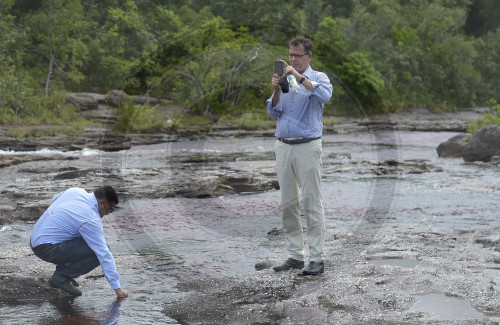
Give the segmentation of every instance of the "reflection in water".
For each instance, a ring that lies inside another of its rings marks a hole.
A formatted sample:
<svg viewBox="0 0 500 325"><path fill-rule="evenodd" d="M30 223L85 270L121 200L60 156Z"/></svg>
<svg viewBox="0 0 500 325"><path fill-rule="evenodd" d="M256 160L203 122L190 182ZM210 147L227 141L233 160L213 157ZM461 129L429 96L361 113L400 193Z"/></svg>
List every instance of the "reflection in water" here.
<svg viewBox="0 0 500 325"><path fill-rule="evenodd" d="M118 322L120 314L120 306L121 300L117 300L113 302L106 318L99 323L102 325L107 325L118 324Z"/></svg>
<svg viewBox="0 0 500 325"><path fill-rule="evenodd" d="M103 315L89 315L88 311L81 309L75 302L75 297L68 297L70 298L56 299L50 301L61 316L57 319L47 319L40 324L83 325L109 325L118 324L120 313L121 300L115 300L110 306L108 311Z"/></svg>

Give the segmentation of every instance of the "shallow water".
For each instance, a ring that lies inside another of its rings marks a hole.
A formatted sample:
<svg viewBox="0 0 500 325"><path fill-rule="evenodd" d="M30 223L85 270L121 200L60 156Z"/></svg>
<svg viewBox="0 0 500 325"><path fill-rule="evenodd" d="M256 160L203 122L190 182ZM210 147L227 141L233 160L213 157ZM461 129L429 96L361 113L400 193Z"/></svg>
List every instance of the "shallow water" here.
<svg viewBox="0 0 500 325"><path fill-rule="evenodd" d="M173 303L185 294L176 285L177 280L183 277L183 270L190 270L189 276L209 277L247 274L255 272L254 264L259 261L283 255L283 251L269 245L266 239L268 230L281 227L279 212L279 191L272 191L264 193L204 199L171 198L159 199L127 199L116 212L104 219L108 242L117 260L123 286L131 293L130 297L120 303L114 302L114 294L103 278L84 278L82 297L45 302L33 301L0 302L0 324L178 324L161 312L165 304ZM485 167L481 164L465 164L459 159L442 159L437 157L435 147L455 134L447 132L387 132L328 135L324 139L324 156L334 155L338 161L344 159L346 165L364 162L376 163L391 160L403 161L422 159L443 169L421 174L398 174L380 177L351 168L345 171L325 174L323 184L324 207L328 226L350 233L372 230L374 242L384 236L384 229L391 227L423 227L430 231L492 225L497 222L500 203L498 196L500 169L493 167ZM275 163L272 158L273 140L265 138L221 138L134 147L130 150L116 153L90 152L68 153L81 157L71 163L89 167L119 167L125 174L128 170L158 168L167 170L166 174L175 172L182 166L177 157L198 152L207 157L213 153L237 152L248 158L231 162L232 167L253 168L257 170L272 169ZM28 223L16 223L0 228L0 245L26 245L32 225ZM438 319L469 319L452 316L459 301L429 295L418 299L412 310L428 312L427 305L438 302L447 303L447 311L437 315ZM412 268L418 264L413 259L405 265L403 259L373 259L368 262L382 266ZM215 164L208 160L199 166L209 174ZM21 174L1 177L17 177L19 182L25 182ZM267 159L253 161L247 157L267 157ZM32 256L28 257L35 263L43 263ZM332 162L325 159L325 165Z"/></svg>
<svg viewBox="0 0 500 325"><path fill-rule="evenodd" d="M418 296L416 303L409 310L413 312L422 312L430 314L432 319L438 321L482 320L484 316L471 307L467 300L457 297L452 297L438 293L429 294Z"/></svg>

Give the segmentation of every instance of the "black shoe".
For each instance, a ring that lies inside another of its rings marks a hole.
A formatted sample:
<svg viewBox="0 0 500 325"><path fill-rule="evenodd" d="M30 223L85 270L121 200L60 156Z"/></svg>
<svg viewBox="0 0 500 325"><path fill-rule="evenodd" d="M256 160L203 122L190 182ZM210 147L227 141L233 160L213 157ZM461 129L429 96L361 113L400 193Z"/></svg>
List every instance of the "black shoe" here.
<svg viewBox="0 0 500 325"><path fill-rule="evenodd" d="M276 272L285 271L292 269L299 269L304 267L304 261L301 261L290 258L288 258L284 263L284 264L277 266L273 267L273 268Z"/></svg>
<svg viewBox="0 0 500 325"><path fill-rule="evenodd" d="M81 296L82 292L72 284L70 280L63 282L56 281L51 278L49 281L49 283L52 287L61 289L66 292L69 293L74 296Z"/></svg>
<svg viewBox="0 0 500 325"><path fill-rule="evenodd" d="M78 282L74 279L70 279L71 282L73 286L78 287L80 286Z"/></svg>
<svg viewBox="0 0 500 325"><path fill-rule="evenodd" d="M302 271L302 275L318 275L324 272L324 261L317 262L313 261L311 261L307 267Z"/></svg>

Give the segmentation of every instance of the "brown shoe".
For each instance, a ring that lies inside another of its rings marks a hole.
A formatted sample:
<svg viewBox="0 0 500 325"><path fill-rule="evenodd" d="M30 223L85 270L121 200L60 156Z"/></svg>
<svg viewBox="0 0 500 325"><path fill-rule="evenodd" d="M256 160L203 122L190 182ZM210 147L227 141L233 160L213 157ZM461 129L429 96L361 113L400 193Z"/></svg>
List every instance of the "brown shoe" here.
<svg viewBox="0 0 500 325"><path fill-rule="evenodd" d="M304 261L302 261L296 260L292 258L288 258L284 263L284 264L277 266L273 267L273 268L276 272L285 271L292 269L300 269L304 267Z"/></svg>

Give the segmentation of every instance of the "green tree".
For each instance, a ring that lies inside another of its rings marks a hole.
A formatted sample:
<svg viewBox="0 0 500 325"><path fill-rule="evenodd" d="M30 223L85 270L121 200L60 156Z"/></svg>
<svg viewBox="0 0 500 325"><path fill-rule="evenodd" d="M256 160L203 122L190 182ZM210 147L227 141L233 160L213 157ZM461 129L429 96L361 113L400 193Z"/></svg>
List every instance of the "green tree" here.
<svg viewBox="0 0 500 325"><path fill-rule="evenodd" d="M248 72L253 70L252 66L258 54L259 46L255 40L241 32L229 29L226 22L222 18L216 17L201 26L198 30L190 34L189 42L194 45L189 54L189 58L177 67L179 73L174 79L178 95L182 96L182 101L197 112L204 114L219 114L225 110L244 104L242 101L255 85L254 80L249 80Z"/></svg>
<svg viewBox="0 0 500 325"><path fill-rule="evenodd" d="M500 7L497 0L473 0L468 7L468 11L467 20L464 29L469 35L473 35L478 37L494 31L500 27Z"/></svg>
<svg viewBox="0 0 500 325"><path fill-rule="evenodd" d="M331 59L337 66L348 54L358 51L365 53L373 66L380 74L387 89L383 92L393 107L423 106L448 108L471 105L485 99L480 93L481 75L476 67L475 62L478 56L475 45L475 40L464 35L462 31L465 22L467 1L436 1L418 0L410 2L402 2L394 0L385 1L369 1L357 4L348 19L324 19L316 36L320 43L321 55Z"/></svg>
<svg viewBox="0 0 500 325"><path fill-rule="evenodd" d="M92 84L99 89L116 89L132 90L137 86L133 77L133 71L134 67L138 66L143 55L146 53L154 51L157 45L157 41L151 30L150 26L136 4L134 0L125 0L121 6L107 8L106 22L97 32L96 41L93 46L93 65L88 67L88 73L93 76Z"/></svg>
<svg viewBox="0 0 500 325"><path fill-rule="evenodd" d="M57 83L59 88L64 88L64 81L67 80L77 84L84 79L81 69L84 64L88 55L88 50L81 36L85 34L85 22L83 18L83 8L79 0L43 0L41 9L29 14L25 19L25 23L31 30L30 34L32 38L33 50L31 59L33 63L32 69L37 78L43 78L45 93L47 96L53 87L53 83Z"/></svg>
<svg viewBox="0 0 500 325"><path fill-rule="evenodd" d="M474 64L481 76L481 83L478 87L479 98L491 98L496 99L496 101L500 103L500 27L494 31L492 31L484 35L475 42L477 57Z"/></svg>
<svg viewBox="0 0 500 325"><path fill-rule="evenodd" d="M198 114L208 114L214 117L240 106L249 106L257 99L262 87L255 79L265 71L257 62L256 57L263 52L261 44L248 34L248 29L244 27L233 29L226 20L212 15L210 8L204 7L198 12L184 5L175 12L165 8L159 8L153 26L163 26L162 33L155 36L162 41L156 52L145 55L140 64L135 70L142 89L155 96L169 99L174 102L190 108ZM269 54L270 64L274 59L274 55Z"/></svg>
<svg viewBox="0 0 500 325"><path fill-rule="evenodd" d="M420 58L420 69L423 70L421 76L431 98L430 102L441 102L443 106L466 106L477 102L477 91L480 86L479 75L474 66L474 62L477 56L474 46L474 41L464 36L461 31L465 23L466 13L465 8L447 8L434 3L423 9L423 18L416 27L416 31L422 43L424 56Z"/></svg>
<svg viewBox="0 0 500 325"><path fill-rule="evenodd" d="M26 36L25 31L18 27L15 23L15 17L9 13L14 4L14 1L2 1L0 4L0 123L13 123L17 125L20 115L26 112L27 101L34 96L33 86L30 82L31 78L22 65L22 54L26 46Z"/></svg>
<svg viewBox="0 0 500 325"><path fill-rule="evenodd" d="M366 53L358 52L353 52L346 56L344 60L336 69L338 75L342 82L346 84L350 91L360 103L366 112L379 112L384 110L387 106L386 99L384 98L385 88L384 81L379 73L370 61Z"/></svg>

